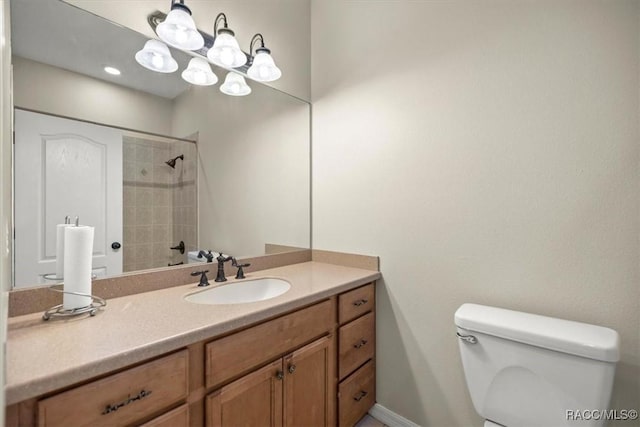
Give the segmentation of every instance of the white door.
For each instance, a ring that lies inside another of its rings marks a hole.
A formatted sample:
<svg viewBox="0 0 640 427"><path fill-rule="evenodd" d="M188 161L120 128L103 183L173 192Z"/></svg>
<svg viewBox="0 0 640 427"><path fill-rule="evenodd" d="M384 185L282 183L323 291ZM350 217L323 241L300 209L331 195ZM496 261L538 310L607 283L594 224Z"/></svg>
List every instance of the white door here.
<svg viewBox="0 0 640 427"><path fill-rule="evenodd" d="M112 242L122 243L122 132L112 128L15 109L14 177L15 181L15 287L23 287L41 283L52 283L43 277L49 274L55 276L56 266L56 225L64 222L66 216L79 216L81 224L95 227L93 255L93 272L99 277L122 273L122 249L112 249Z"/></svg>

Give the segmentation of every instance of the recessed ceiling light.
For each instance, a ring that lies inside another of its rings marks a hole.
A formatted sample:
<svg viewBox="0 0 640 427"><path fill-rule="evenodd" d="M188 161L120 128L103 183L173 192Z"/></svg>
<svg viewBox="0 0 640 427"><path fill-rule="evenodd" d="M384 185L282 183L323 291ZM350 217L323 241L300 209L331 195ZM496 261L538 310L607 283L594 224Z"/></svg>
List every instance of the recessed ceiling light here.
<svg viewBox="0 0 640 427"><path fill-rule="evenodd" d="M121 74L120 70L117 69L113 67L107 66L105 68L104 66L104 71L112 75L119 75Z"/></svg>

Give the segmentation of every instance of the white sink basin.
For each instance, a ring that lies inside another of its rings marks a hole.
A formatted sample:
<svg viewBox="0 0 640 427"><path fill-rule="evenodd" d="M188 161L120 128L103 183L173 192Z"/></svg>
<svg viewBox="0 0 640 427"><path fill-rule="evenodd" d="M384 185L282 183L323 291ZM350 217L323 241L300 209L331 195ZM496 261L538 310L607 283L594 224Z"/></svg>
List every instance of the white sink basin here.
<svg viewBox="0 0 640 427"><path fill-rule="evenodd" d="M289 290L291 286L287 281L281 279L271 278L262 278L230 283L185 296L186 301L199 304L237 304L261 301L271 299L283 294Z"/></svg>

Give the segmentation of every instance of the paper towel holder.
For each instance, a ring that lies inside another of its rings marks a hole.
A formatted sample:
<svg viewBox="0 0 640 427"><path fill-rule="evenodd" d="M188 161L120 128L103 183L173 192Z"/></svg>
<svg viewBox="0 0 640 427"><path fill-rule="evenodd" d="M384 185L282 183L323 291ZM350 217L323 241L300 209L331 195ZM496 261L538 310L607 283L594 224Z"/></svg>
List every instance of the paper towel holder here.
<svg viewBox="0 0 640 427"><path fill-rule="evenodd" d="M46 321L54 317L67 317L80 315L88 312L90 317L92 317L96 315L99 308L106 306L107 303L105 299L96 296L77 292L65 291L54 287L58 285L53 286L49 287L49 289L56 292L76 295L81 296L88 296L93 300L88 306L72 309L63 309L63 303L50 308L43 313L42 318L45 322Z"/></svg>
<svg viewBox="0 0 640 427"><path fill-rule="evenodd" d="M57 278L56 273L50 273L46 274L43 274L42 276L44 280L55 281L60 281L64 280L64 277L58 277ZM95 280L98 277L96 273L92 273L91 276L91 280Z"/></svg>

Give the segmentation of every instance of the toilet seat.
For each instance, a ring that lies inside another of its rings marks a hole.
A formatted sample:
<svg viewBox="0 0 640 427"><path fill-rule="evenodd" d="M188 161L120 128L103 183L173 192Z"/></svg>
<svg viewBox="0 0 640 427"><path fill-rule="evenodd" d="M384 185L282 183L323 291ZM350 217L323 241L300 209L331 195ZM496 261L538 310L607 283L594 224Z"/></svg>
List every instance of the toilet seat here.
<svg viewBox="0 0 640 427"><path fill-rule="evenodd" d="M505 426L495 423L489 420L485 420L484 425L484 427L505 427Z"/></svg>

